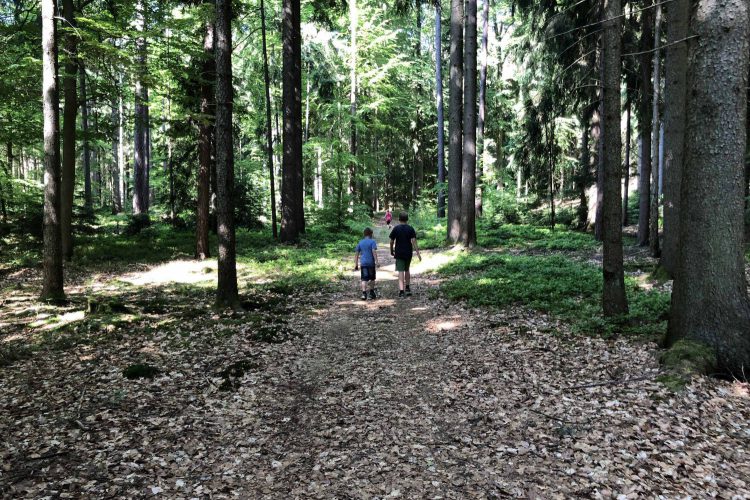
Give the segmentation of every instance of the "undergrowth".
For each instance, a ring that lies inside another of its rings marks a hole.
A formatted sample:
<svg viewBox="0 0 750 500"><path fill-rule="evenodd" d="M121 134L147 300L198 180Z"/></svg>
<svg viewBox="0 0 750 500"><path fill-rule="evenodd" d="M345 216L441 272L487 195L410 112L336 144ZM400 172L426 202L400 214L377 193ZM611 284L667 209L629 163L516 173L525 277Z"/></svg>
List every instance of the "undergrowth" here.
<svg viewBox="0 0 750 500"><path fill-rule="evenodd" d="M595 266L574 261L563 256L535 256L473 253L459 256L456 260L442 267L438 273L452 278L442 285L441 293L453 300L463 300L473 307L504 307L515 304L521 304L539 311L552 314L570 323L575 332L608 336L616 334L637 335L655 339L661 335L665 327L669 305L668 294L642 291L633 280L626 279L630 312L627 317L610 320L602 319L601 302L602 291L601 270Z"/></svg>

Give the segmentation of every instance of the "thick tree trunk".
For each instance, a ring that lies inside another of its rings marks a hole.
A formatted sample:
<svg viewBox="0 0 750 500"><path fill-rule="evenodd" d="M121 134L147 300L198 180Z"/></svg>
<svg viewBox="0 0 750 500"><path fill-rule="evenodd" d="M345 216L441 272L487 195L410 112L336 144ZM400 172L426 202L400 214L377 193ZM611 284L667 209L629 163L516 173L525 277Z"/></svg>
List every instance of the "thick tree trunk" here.
<svg viewBox="0 0 750 500"><path fill-rule="evenodd" d="M303 184L302 174L301 70L300 0L284 0L282 18L283 58L283 140L282 179L282 219L280 237L281 242L293 242L298 240L300 233L304 232Z"/></svg>
<svg viewBox="0 0 750 500"><path fill-rule="evenodd" d="M84 202L86 217L90 219L93 215L92 196L92 188L91 179L92 175L91 166L91 155L92 153L89 142L89 126L88 113L89 109L87 92L86 87L86 75L84 65L80 64L80 84L81 110L83 141L83 152L84 196Z"/></svg>
<svg viewBox="0 0 750 500"><path fill-rule="evenodd" d="M662 253L660 264L669 275L674 277L679 259L680 194L684 156L687 70L687 43L683 41L687 36L690 16L690 0L674 0L667 8L667 42L665 58L665 101L664 118L665 140L664 191L664 232Z"/></svg>
<svg viewBox="0 0 750 500"><path fill-rule="evenodd" d="M216 148L217 193L217 219L219 248L218 253L218 281L216 302L219 307L235 307L239 306L236 266L236 250L234 218L234 162L232 116L233 109L231 21L232 17L231 0L216 0L216 26L215 30L216 42L215 48L216 60Z"/></svg>
<svg viewBox="0 0 750 500"><path fill-rule="evenodd" d="M448 229L448 240L454 243L458 242L461 232L462 180L463 132L463 40L464 16L464 0L451 0L450 55L449 115L449 136Z"/></svg>
<svg viewBox="0 0 750 500"><path fill-rule="evenodd" d="M147 89L144 80L147 62L146 57L146 41L142 33L145 28L145 7L142 0L139 0L136 9L136 29L141 33L136 40L136 58L135 107L133 176L134 185L133 194L133 215L148 214L148 200L147 131L148 121L147 98Z"/></svg>
<svg viewBox="0 0 750 500"><path fill-rule="evenodd" d="M659 107L661 84L661 56L659 48L661 44L661 28L662 12L661 5L657 5L655 15L655 25L653 65L653 83L652 120L652 160L651 193L649 213L649 231L650 235L649 246L651 256L658 258L660 254L659 227L660 164L660 122Z"/></svg>
<svg viewBox="0 0 750 500"><path fill-rule="evenodd" d="M442 71L442 43L441 2L435 2L435 67L436 89L437 125L437 176L438 182L441 186L445 183L445 162L444 155L445 151L444 138L444 117L443 94ZM445 192L443 186L438 190L438 217L441 218L445 217Z"/></svg>
<svg viewBox="0 0 750 500"><path fill-rule="evenodd" d="M640 42L640 49L643 53L640 57L641 83L641 98L638 108L638 120L642 144L641 167L639 178L639 205L638 242L639 246L648 246L650 242L650 228L651 178L652 162L651 157L652 139L651 135L652 99L653 95L651 51L654 45L654 35L653 31L654 21L653 8L648 8L651 4L652 0L646 0L646 7L641 16L642 32Z"/></svg>
<svg viewBox="0 0 750 500"><path fill-rule="evenodd" d="M750 8L745 0L698 0L691 21L691 34L696 37L688 43L687 115L684 170L681 187L680 246L679 264L672 295L672 303L667 342L668 346L683 337L709 345L716 352L720 368L737 377L746 378L750 367L750 303L748 299L745 269L743 232L744 160L746 141L748 67L750 51Z"/></svg>
<svg viewBox="0 0 750 500"><path fill-rule="evenodd" d="M42 0L43 107L44 115L44 160L45 172L44 177L43 284L41 299L55 301L64 300L62 246L60 216L60 192L61 174L59 120L59 96L57 76L57 55L55 11L55 2L51 0Z"/></svg>
<svg viewBox="0 0 750 500"><path fill-rule="evenodd" d="M603 91L603 155L604 174L603 231L603 285L602 306L605 317L627 314L628 308L624 280L622 237L621 223L622 219L620 182L622 177L621 172L621 94L621 18L622 10L620 0L604 0L603 23L603 60L604 66Z"/></svg>
<svg viewBox="0 0 750 500"><path fill-rule="evenodd" d="M626 117L626 138L625 151L624 174L623 199L623 206L622 211L623 215L622 220L622 225L626 227L629 223L628 211L629 199L630 169L631 147L631 135L632 131L631 116L631 103L629 99L627 102Z"/></svg>
<svg viewBox="0 0 750 500"><path fill-rule="evenodd" d="M464 62L465 70L463 116L464 129L463 142L461 209L461 230L459 240L467 247L473 247L476 243L475 214L476 166L477 162L476 147L476 136L477 114L476 110L477 86L477 0L466 0L466 16Z"/></svg>
<svg viewBox="0 0 750 500"><path fill-rule="evenodd" d="M198 150L199 161L197 179L196 247L196 258L202 260L210 256L209 236L210 218L211 173L214 169L213 163L214 143L213 139L214 133L215 103L214 89L216 78L215 43L215 30L214 21L211 17L206 23L203 40L203 60L201 80L201 98L200 105L201 115L199 127ZM215 0L207 3L215 8Z"/></svg>
<svg viewBox="0 0 750 500"><path fill-rule="evenodd" d="M127 168L125 160L125 128L124 119L125 112L122 94L121 91L118 96L118 127L117 131L118 137L118 162L120 169L120 173L119 177L120 181L121 205L121 211L124 210L126 201L128 197ZM122 89L122 74L120 74L118 78L120 88Z"/></svg>
<svg viewBox="0 0 750 500"><path fill-rule="evenodd" d="M72 217L74 201L75 181L76 146L76 127L78 104L77 90L76 86L78 69L77 62L77 43L78 37L75 31L75 13L73 0L64 0L62 3L65 26L64 46L67 55L65 60L63 82L64 101L62 131L62 167L60 191L60 217L63 257L66 262L72 259L74 246L73 242Z"/></svg>
<svg viewBox="0 0 750 500"><path fill-rule="evenodd" d="M274 239L278 238L277 222L276 203L275 184L273 154L273 143L271 113L270 82L270 78L267 53L265 7L263 0L261 0L260 6L261 12L261 22L264 76L266 115L266 142L269 174L270 194L270 204L272 219L272 234ZM307 112L309 113L309 76L308 79L308 108ZM306 138L309 133L306 127Z"/></svg>

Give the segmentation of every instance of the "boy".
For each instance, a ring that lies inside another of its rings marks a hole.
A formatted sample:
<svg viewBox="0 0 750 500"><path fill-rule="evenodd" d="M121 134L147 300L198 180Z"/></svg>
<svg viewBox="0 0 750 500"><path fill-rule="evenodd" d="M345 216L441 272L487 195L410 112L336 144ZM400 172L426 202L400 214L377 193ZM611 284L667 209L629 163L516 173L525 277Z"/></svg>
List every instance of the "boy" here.
<svg viewBox="0 0 750 500"><path fill-rule="evenodd" d="M368 227L364 229L364 238L358 244L356 248L355 259L355 271L361 267L361 278L362 300L367 300L368 296L368 287L369 289L369 296L372 300L376 299L375 289L376 270L376 266L379 266L377 254L377 245L374 239L372 239L373 233L372 229Z"/></svg>
<svg viewBox="0 0 750 500"><path fill-rule="evenodd" d="M399 297L411 296L410 283L410 264L414 250L421 262L422 258L417 244L416 233L413 227L407 224L408 220L408 214L402 211L399 215L399 224L394 227L390 234L390 247L391 255L395 257L396 261L396 271L398 271L399 281Z"/></svg>

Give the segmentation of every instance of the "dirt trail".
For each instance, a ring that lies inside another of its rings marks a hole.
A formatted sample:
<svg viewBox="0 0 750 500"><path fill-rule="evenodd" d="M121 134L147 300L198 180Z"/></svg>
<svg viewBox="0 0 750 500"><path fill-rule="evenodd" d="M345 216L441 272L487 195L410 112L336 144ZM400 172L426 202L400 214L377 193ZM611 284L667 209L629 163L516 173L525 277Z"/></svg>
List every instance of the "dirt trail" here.
<svg viewBox="0 0 750 500"><path fill-rule="evenodd" d="M413 297L398 300L385 227L376 228L382 266L377 272L381 299L366 302L359 300L358 277L353 271L346 284L317 307L289 319L304 336L282 344L258 344L239 334L220 338L201 331L189 348L157 336L141 343L141 349L157 352L168 372L152 380L126 381L120 375L122 360L132 356L132 344L97 354L96 364L85 360L86 351L51 353L14 365L12 377L0 379L0 406L14 409L0 416L0 435L5 436L0 455L0 494L18 497L69 494L74 497L257 498L493 498L511 496L526 498L676 496L750 496L750 396L745 385L699 379L676 395L654 380L660 374L654 348L628 340L608 340L574 337L560 324L540 314L517 308L495 312L468 310L432 297L436 281L428 274L450 254L424 251L424 263L414 266ZM249 362L234 391L219 391L215 373L238 358ZM54 380L40 376L56 372Z"/></svg>

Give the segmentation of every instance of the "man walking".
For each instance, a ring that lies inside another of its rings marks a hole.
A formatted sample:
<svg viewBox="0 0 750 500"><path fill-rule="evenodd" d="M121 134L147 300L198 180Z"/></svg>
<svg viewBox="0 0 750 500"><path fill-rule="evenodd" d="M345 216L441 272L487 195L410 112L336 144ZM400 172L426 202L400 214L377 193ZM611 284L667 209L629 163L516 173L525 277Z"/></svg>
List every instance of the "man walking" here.
<svg viewBox="0 0 750 500"><path fill-rule="evenodd" d="M399 224L394 227L390 234L390 250L391 254L396 260L395 268L398 273L399 287L398 297L411 296L410 283L410 263L414 251L421 262L421 255L418 247L415 230L411 225L407 224L408 220L408 214L402 211L399 215Z"/></svg>

